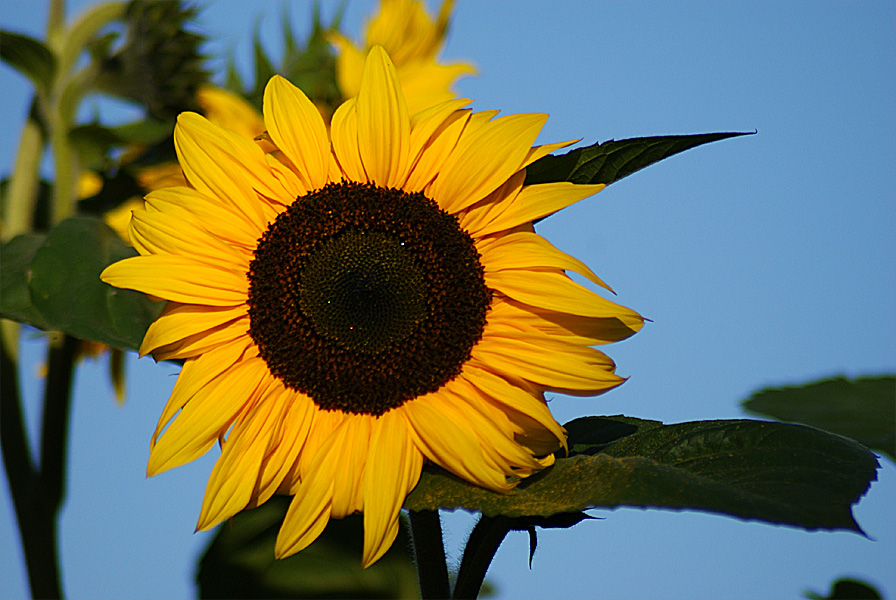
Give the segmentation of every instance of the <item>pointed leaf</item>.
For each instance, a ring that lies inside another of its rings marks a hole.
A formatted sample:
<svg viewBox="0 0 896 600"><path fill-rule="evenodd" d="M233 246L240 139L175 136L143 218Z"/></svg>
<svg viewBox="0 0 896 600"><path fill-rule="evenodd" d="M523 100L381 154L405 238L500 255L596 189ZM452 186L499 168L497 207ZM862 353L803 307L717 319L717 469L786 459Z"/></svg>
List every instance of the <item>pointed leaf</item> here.
<svg viewBox="0 0 896 600"><path fill-rule="evenodd" d="M619 416L578 419L565 425L570 434L570 457L558 458L554 466L523 481L513 492L503 495L475 487L439 469L427 467L419 483L405 501L405 507L414 510L431 510L438 507L459 508L512 517L545 516L594 508L636 507L696 510L810 529L843 529L861 532L851 513L851 507L867 490L878 465L873 454L856 442L803 426L747 420L702 421L670 425Z"/></svg>
<svg viewBox="0 0 896 600"><path fill-rule="evenodd" d="M36 88L44 95L49 94L57 66L55 57L49 48L36 39L4 30L0 32L0 57L5 62L29 78Z"/></svg>
<svg viewBox="0 0 896 600"><path fill-rule="evenodd" d="M566 181L578 184L610 184L652 164L689 149L718 140L750 134L746 132L727 132L721 133L663 136L612 140L573 150L561 155L548 155L538 160L528 167L525 181L525 185Z"/></svg>
<svg viewBox="0 0 896 600"><path fill-rule="evenodd" d="M148 327L161 311L162 303L151 302L145 295L129 290L119 290L100 281L99 274L108 264L136 254L135 250L126 245L108 226L98 219L75 217L62 222L45 236L19 236L3 246L2 316L41 328L63 331L81 339L96 341L121 349L137 350Z"/></svg>
<svg viewBox="0 0 896 600"><path fill-rule="evenodd" d="M783 421L800 423L852 438L872 449L884 453L892 460L896 459L896 376L860 377L850 380L841 376L804 385L765 389L755 393L743 403L743 407L751 413L770 417Z"/></svg>
<svg viewBox="0 0 896 600"><path fill-rule="evenodd" d="M275 496L260 507L238 513L229 523L221 526L200 562L197 574L200 598L408 598L417 596L417 578L408 553L409 545L403 522L399 539L379 561L366 570L361 568L363 525L359 514L340 520L331 520L319 538L302 552L281 560L274 559L274 543L289 503L289 497Z"/></svg>

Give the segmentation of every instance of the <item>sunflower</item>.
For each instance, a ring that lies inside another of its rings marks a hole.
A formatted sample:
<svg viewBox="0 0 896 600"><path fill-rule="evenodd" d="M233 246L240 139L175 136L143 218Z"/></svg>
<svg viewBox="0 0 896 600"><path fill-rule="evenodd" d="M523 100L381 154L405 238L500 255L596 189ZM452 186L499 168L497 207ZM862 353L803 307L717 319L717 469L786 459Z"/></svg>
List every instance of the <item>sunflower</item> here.
<svg viewBox="0 0 896 600"><path fill-rule="evenodd" d="M622 383L610 358L590 346L621 340L641 328L642 317L571 280L567 270L604 285L588 267L535 234L531 223L599 191L604 186L558 183L523 186L526 165L570 142L532 147L547 115L523 114L495 118L495 111L470 112L467 99L444 102L410 117L394 65L382 47L374 47L366 60L358 96L338 107L328 131L317 109L299 89L277 75L268 82L264 97L265 139L257 144L192 112L179 115L174 143L189 186L152 191L131 222L131 238L140 255L111 265L102 274L103 281L169 301L139 349L159 360L182 359L185 363L152 440L148 474L154 475L196 459L219 441L222 451L210 477L197 525L203 531L279 492L293 496L275 545L278 558L308 546L332 519L363 511L365 568L378 559L395 540L402 501L416 483L427 460L481 487L506 493L522 478L553 463L553 451L566 446L565 430L550 416L545 391L592 396Z"/></svg>
<svg viewBox="0 0 896 600"><path fill-rule="evenodd" d="M358 94L366 55L369 49L377 45L383 46L396 66L410 114L456 97L450 86L461 76L475 73L473 66L465 63L443 64L438 63L438 55L444 43L454 2L450 0L444 1L435 20L430 17L420 0L381 0L379 12L366 25L363 43L359 47L339 32L331 34L330 39L339 51L336 66L338 84L344 97L353 97Z"/></svg>

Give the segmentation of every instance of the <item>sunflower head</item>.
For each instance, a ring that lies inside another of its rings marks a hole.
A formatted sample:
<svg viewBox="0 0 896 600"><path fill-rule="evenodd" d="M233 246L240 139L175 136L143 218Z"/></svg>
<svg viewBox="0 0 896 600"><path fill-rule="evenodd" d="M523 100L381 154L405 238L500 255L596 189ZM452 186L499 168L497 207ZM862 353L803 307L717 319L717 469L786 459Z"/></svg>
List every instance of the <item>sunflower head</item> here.
<svg viewBox="0 0 896 600"><path fill-rule="evenodd" d="M559 250L534 232L532 222L599 191L603 186L559 183L524 186L526 165L568 143L532 146L547 116L531 113L495 118L495 112L472 113L466 100L448 100L411 116L397 70L384 48L375 46L366 58L357 97L338 107L328 129L316 107L297 87L275 75L264 94L265 140L259 144L190 112L179 117L174 141L188 186L152 191L131 222L131 238L140 255L107 267L101 277L112 285L139 290L169 302L144 339L140 353L185 362L154 436L148 470L151 475L194 460L220 441L221 453L210 478L197 527L205 530L278 492L294 496L275 545L277 556L287 556L311 544L329 520L363 511L365 527L363 565L376 561L396 538L400 508L428 460L481 487L507 492L522 478L553 463L553 452L566 445L566 434L547 409L545 392L596 395L621 383L612 361L593 346L623 339L641 328L642 317L571 280L568 270L604 285L586 265Z"/></svg>
<svg viewBox="0 0 896 600"><path fill-rule="evenodd" d="M472 65L464 63L442 64L437 60L444 43L454 2L450 0L444 1L437 17L433 20L420 0L382 0L377 14L367 22L362 43L357 45L337 31L329 35L339 53L336 64L338 83L344 97L353 97L357 95L367 53L373 46L382 46L394 62L411 114L455 97L451 89L458 77L476 73Z"/></svg>

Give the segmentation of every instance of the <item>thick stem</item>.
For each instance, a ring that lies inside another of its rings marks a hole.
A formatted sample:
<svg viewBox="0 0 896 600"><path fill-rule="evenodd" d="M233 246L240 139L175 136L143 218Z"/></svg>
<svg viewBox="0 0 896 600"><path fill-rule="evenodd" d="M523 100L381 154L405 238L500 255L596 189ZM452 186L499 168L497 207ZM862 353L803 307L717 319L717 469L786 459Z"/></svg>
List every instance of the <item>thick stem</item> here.
<svg viewBox="0 0 896 600"><path fill-rule="evenodd" d="M483 515L474 528L467 542L459 570L453 598L460 599L473 599L478 596L488 568L498 548L511 528L513 520L505 516L489 517Z"/></svg>
<svg viewBox="0 0 896 600"><path fill-rule="evenodd" d="M444 548L440 519L438 511L409 511L411 531L422 598L428 600L450 597L450 591L446 559Z"/></svg>
<svg viewBox="0 0 896 600"><path fill-rule="evenodd" d="M19 392L17 366L5 343L0 348L3 376L0 386L0 440L6 472L20 533L32 596L36 598L61 598L61 590L57 554L57 516L59 500L48 499L40 484L42 477L33 464L27 439ZM56 365L54 372L59 373L61 356L54 361ZM58 422L58 416L50 417L51 422Z"/></svg>

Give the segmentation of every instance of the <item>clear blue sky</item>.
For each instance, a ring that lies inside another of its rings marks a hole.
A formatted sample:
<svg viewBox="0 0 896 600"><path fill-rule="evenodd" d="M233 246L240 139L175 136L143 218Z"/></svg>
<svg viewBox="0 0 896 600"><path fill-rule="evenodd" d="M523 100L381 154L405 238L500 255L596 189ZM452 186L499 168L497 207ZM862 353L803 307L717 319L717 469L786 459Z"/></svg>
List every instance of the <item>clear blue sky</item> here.
<svg viewBox="0 0 896 600"><path fill-rule="evenodd" d="M618 300L653 320L637 336L607 350L629 382L598 399L555 397L551 407L560 422L588 414L624 414L667 422L742 417L739 402L763 386L793 384L834 375L873 375L896 370L896 2L480 2L460 0L445 57L474 61L481 75L461 81L457 89L479 109L550 113L541 141L583 138L585 142L662 134L755 129L759 134L693 150L647 169L544 222L539 229L558 246L584 260L618 292ZM531 572L526 534L511 534L488 572L499 598L798 598L806 588L825 593L833 579L847 574L870 580L890 598L896 597L896 468L885 458L878 479L855 513L872 540L848 533L813 533L709 515L641 510L590 511L601 518L567 530L542 531ZM69 459L69 494L60 525L64 586L70 598L192 598L195 561L210 535L192 533L214 455L147 481L144 477L150 435L175 380L176 368L130 357L126 404L115 406L102 362L85 364L77 375ZM279 56L281 2L238 2L207 2L201 22L217 54L232 48L244 67L251 54L250 33L259 15L268 46ZM25 572L5 478L0 488L0 597L15 598L25 594ZM26 80L2 66L0 87L4 92L0 146L0 171L9 173L29 93ZM46 3L1 0L1 27L39 35L45 23ZM23 345L29 422L35 423L38 385L33 376L43 356L40 342ZM456 555L473 520L463 513L445 517L447 544ZM343 29L356 36L375 3L351 1ZM307 32L310 3L290 6L296 32ZM324 2L325 14L338 5Z"/></svg>

